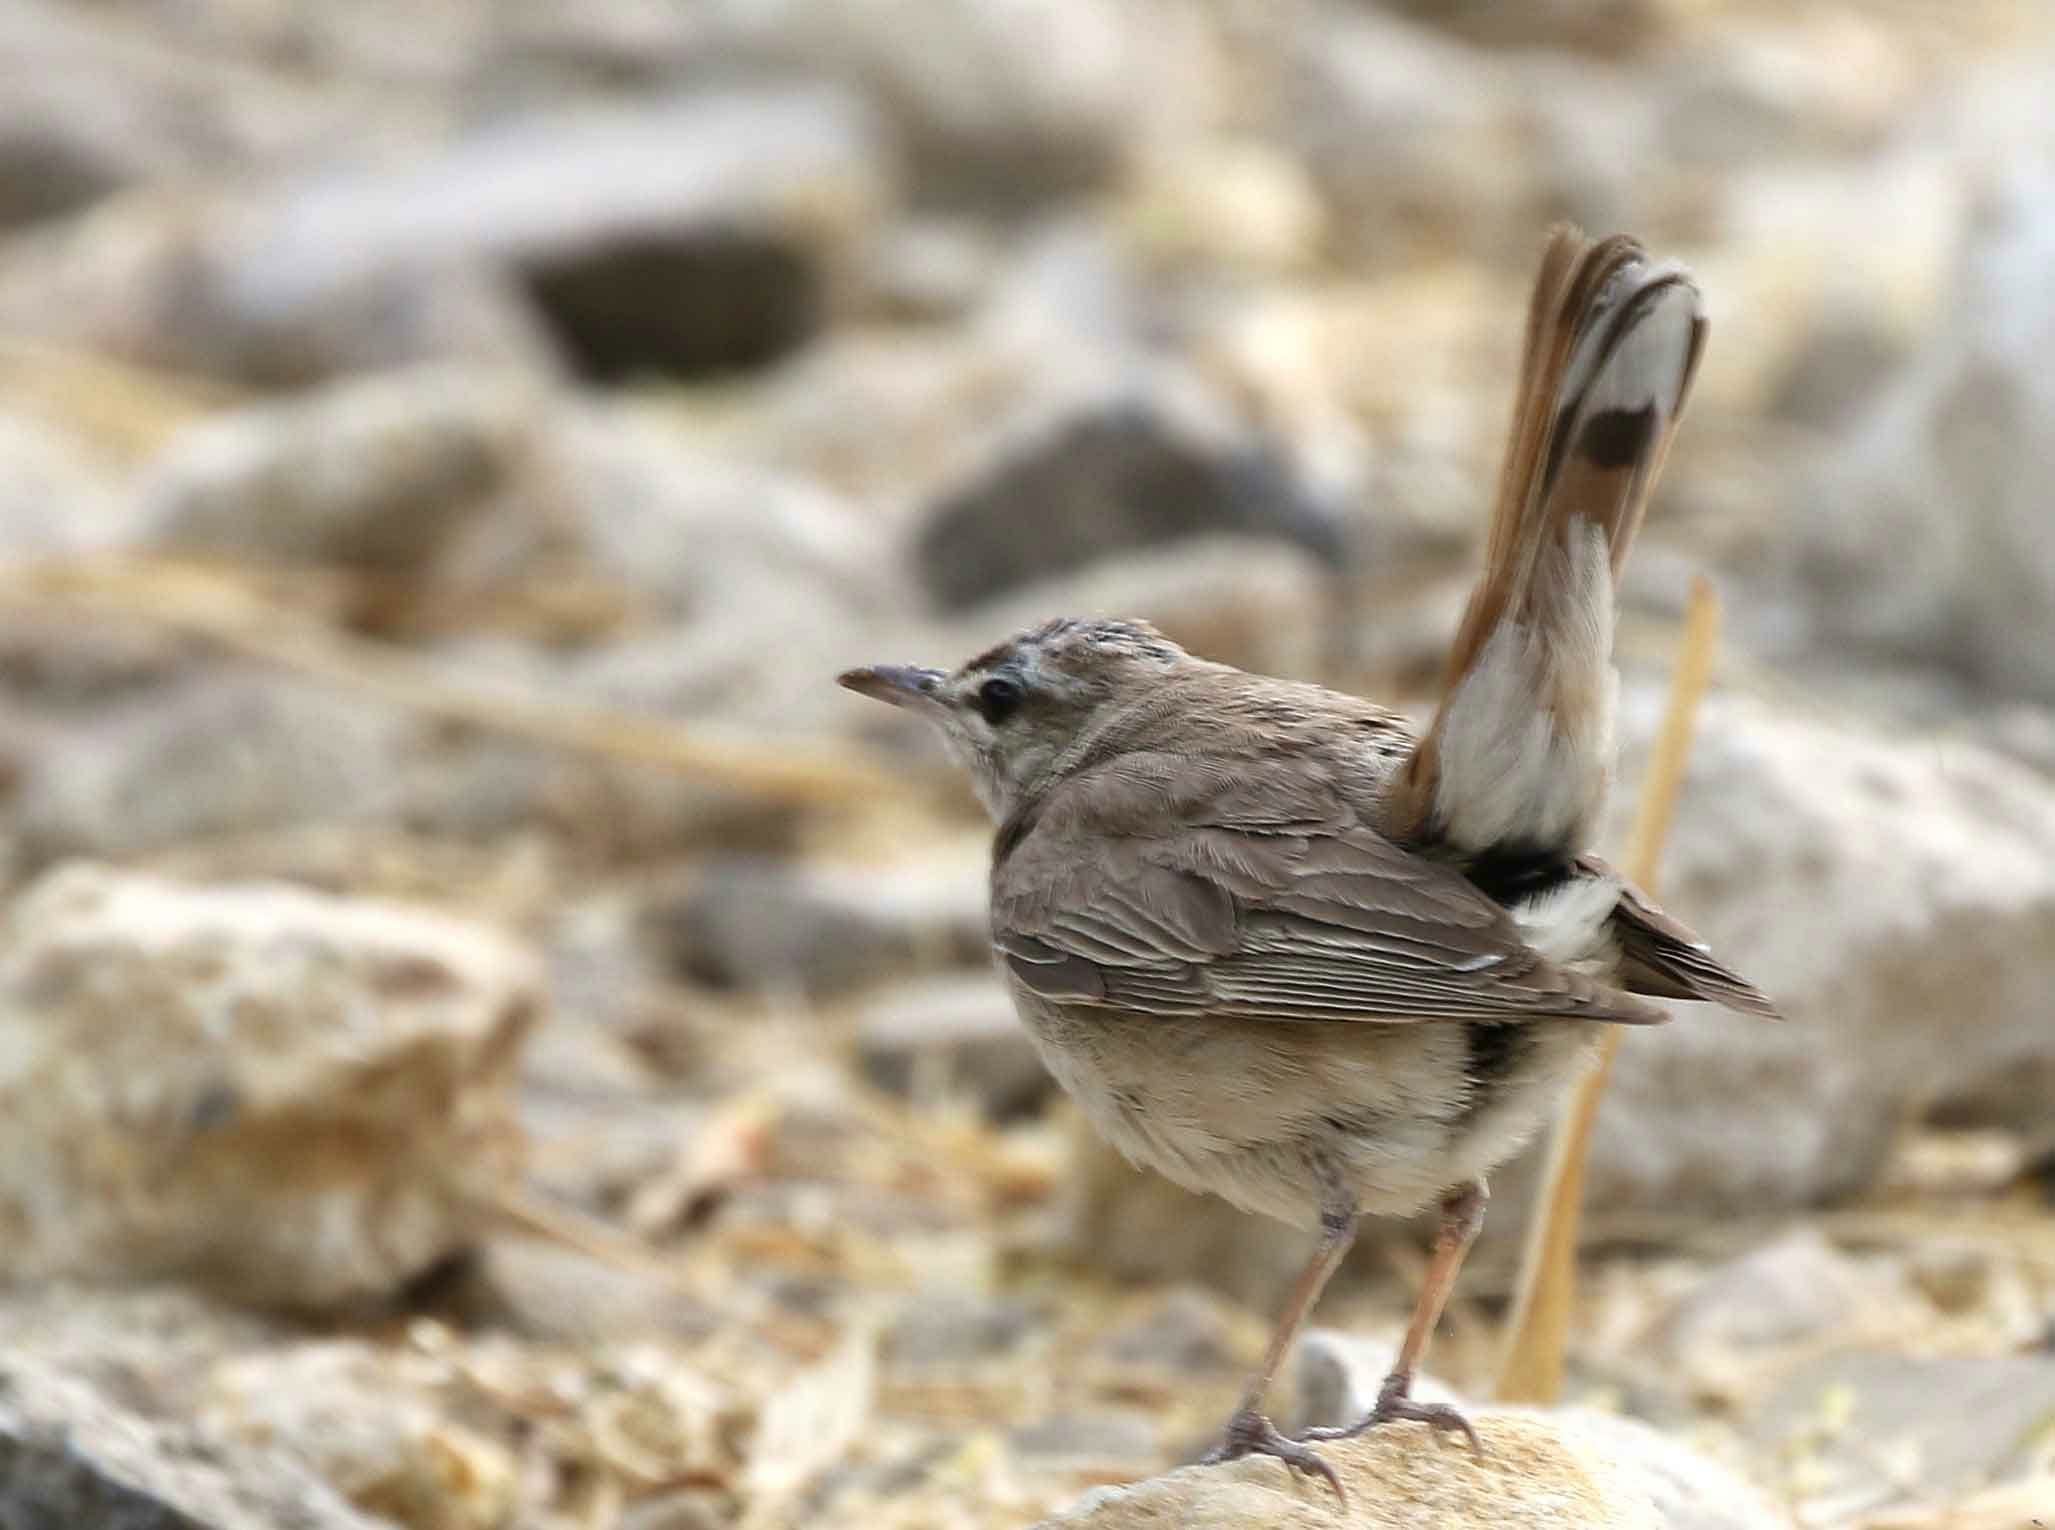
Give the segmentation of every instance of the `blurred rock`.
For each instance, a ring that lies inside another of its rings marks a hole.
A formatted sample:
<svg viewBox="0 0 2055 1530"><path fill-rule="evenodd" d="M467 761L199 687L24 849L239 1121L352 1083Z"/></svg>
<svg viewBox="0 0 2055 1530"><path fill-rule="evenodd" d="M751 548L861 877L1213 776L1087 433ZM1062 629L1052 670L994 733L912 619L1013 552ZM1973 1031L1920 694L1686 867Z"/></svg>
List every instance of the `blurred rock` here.
<svg viewBox="0 0 2055 1530"><path fill-rule="evenodd" d="M410 726L408 719L378 705L265 676L193 674L112 697L41 750L19 788L18 819L26 850L38 862L76 854L119 857L205 837L310 822L367 822L393 810L399 800L398 752Z"/></svg>
<svg viewBox="0 0 2055 1530"><path fill-rule="evenodd" d="M746 623L748 640L765 643L772 623L783 637L808 624L844 624L905 600L874 520L851 501L799 473L763 467L740 456L696 448L624 411L590 407L573 411L558 425L552 450L583 552L603 575L647 595L659 610L703 625L713 640L731 623Z"/></svg>
<svg viewBox="0 0 2055 1530"><path fill-rule="evenodd" d="M858 1056L866 1077L876 1086L901 1097L966 1097L979 1103L987 1120L1004 1121L1034 1113L1055 1088L1001 984L990 974L925 980L892 988L866 1005L859 1020Z"/></svg>
<svg viewBox="0 0 2055 1530"><path fill-rule="evenodd" d="M888 875L877 866L803 867L782 861L731 859L708 861L685 875L675 889L655 895L644 907L640 927L661 964L679 977L714 988L796 993L821 998L920 970L985 965L988 951L983 857L954 856L898 866Z"/></svg>
<svg viewBox="0 0 2055 1530"><path fill-rule="evenodd" d="M1688 1363L1694 1354L1712 1354L1724 1358L1743 1352L1802 1343L1834 1330L1859 1314L1880 1315L1896 1301L1903 1307L1904 1287L1886 1275L1869 1270L1831 1246L1816 1229L1801 1228L1708 1272L1667 1317L1660 1342Z"/></svg>
<svg viewBox="0 0 2055 1530"><path fill-rule="evenodd" d="M13 1063L0 1116L0 1208L6 1273L16 1278L182 1276L253 1301L312 1307L377 1297L469 1241L485 1201L516 1167L520 1149L506 1086L538 1001L536 976L524 954L489 931L420 911L320 896L277 884L196 889L82 864L51 871L16 901L0 941L0 1022Z"/></svg>
<svg viewBox="0 0 2055 1530"><path fill-rule="evenodd" d="M1616 1060L1594 1139L1587 1203L1596 1208L1702 1215L1730 1209L1759 1214L1837 1200L1871 1184L1907 1117L1985 1099L2020 1112L1982 1120L2045 1133L2047 1111L1998 1083L2047 1067L2039 998L2055 975L2055 793L2044 780L1967 742L1930 747L1725 692L1703 706L1661 877L1661 901L1784 1008L1788 1024L1763 1023L1704 1006L1678 1006L1671 1024L1626 1038ZM1621 781L1635 782L1663 701L1654 685L1635 684L1623 696ZM1535 1154L1495 1182L1493 1231L1516 1227ZM1634 794L1616 792L1610 843L1623 841Z"/></svg>
<svg viewBox="0 0 2055 1530"><path fill-rule="evenodd" d="M1146 1414L1130 1409L1054 1415L1010 1432L1007 1441L1009 1452L1020 1469L1030 1471L1064 1470L1130 1475L1145 1471L1160 1459L1154 1422Z"/></svg>
<svg viewBox="0 0 2055 1530"><path fill-rule="evenodd" d="M84 1382L16 1358L0 1367L0 1523L36 1530L42 1527L119 1527L123 1530L377 1530L388 1522L360 1514L300 1466L267 1449L226 1448L182 1425L147 1422L110 1404Z"/></svg>
<svg viewBox="0 0 2055 1530"><path fill-rule="evenodd" d="M342 1339L301 1343L232 1359L217 1367L199 1418L210 1433L223 1440L261 1442L288 1449L367 1515L413 1530L487 1530L507 1522L516 1501L517 1461L507 1446L445 1415L434 1394L449 1378L445 1360L414 1350Z"/></svg>
<svg viewBox="0 0 2055 1530"><path fill-rule="evenodd" d="M970 1368L1008 1354L1028 1338L1036 1327L1036 1315L1014 1302L981 1298L956 1289L945 1287L919 1292L883 1336L881 1358L888 1370L920 1371Z"/></svg>
<svg viewBox="0 0 2055 1530"><path fill-rule="evenodd" d="M1348 1491L1347 1503L1295 1477L1274 1460L1251 1458L1217 1467L1192 1467L1133 1485L1097 1489L1069 1510L1043 1522L1043 1530L1123 1530L1175 1525L1191 1530L1235 1530L1258 1525L1274 1530L1387 1526L1553 1530L1565 1524L1638 1530L1779 1530L1787 1522L1749 1489L1716 1466L1644 1426L1602 1415L1483 1411L1471 1415L1485 1444L1483 1456L1429 1437L1421 1426L1397 1425L1320 1447Z"/></svg>
<svg viewBox="0 0 2055 1530"><path fill-rule="evenodd" d="M1046 427L1032 440L1014 444L993 467L943 495L919 528L914 557L922 582L938 603L955 610L1020 586L1144 548L1214 534L1270 537L1297 545L1332 563L1341 558L1341 536L1331 509L1315 501L1288 464L1259 443L1243 438L1200 397L1117 396Z"/></svg>
<svg viewBox="0 0 2055 1530"><path fill-rule="evenodd" d="M1861 1503L1869 1514L1965 1492L2003 1476L2026 1476L2036 1461L2034 1442L2055 1410L2055 1354L1916 1356L1850 1349L1819 1358L1793 1372L1748 1418L1748 1433L1759 1450L1806 1462L1799 1508L1810 1517L1813 1504ZM1916 1473L1895 1484L1879 1480L1879 1461L1917 1462Z"/></svg>
<svg viewBox="0 0 2055 1530"><path fill-rule="evenodd" d="M1796 502L1801 563L1819 639L1890 656L1948 663L1983 685L2044 700L2055 698L2055 542L2040 488L2055 474L2055 381L2040 360L2055 341L2055 302L2043 277L2055 255L2055 203L2045 195L2046 173L2020 166L2015 184L1993 200L1966 241L1953 307L1933 344L1877 399L1821 473L1803 484Z"/></svg>
<svg viewBox="0 0 2055 1530"><path fill-rule="evenodd" d="M1109 1333L1105 1347L1106 1358L1123 1369L1142 1369L1181 1376L1236 1371L1243 1367L1235 1341L1235 1315L1248 1322L1248 1314L1235 1314L1222 1298L1197 1287L1173 1285L1156 1305L1141 1318Z"/></svg>
<svg viewBox="0 0 2055 1530"><path fill-rule="evenodd" d="M284 214L261 212L217 191L166 194L149 187L110 200L75 218L40 227L0 248L0 328L66 350L103 354L130 364L280 388L425 362L454 362L547 375L560 364L537 313L504 273L387 245L385 263L333 271L339 251L271 250L292 237L266 227ZM356 252L368 228L324 232Z"/></svg>
<svg viewBox="0 0 2055 1530"><path fill-rule="evenodd" d="M576 110L485 130L407 168L344 169L199 207L161 202L109 207L0 260L0 323L148 362L279 386L423 359L468 359L546 369L549 349L515 293L539 308L546 332L579 369L599 379L646 373L690 375L758 364L803 342L827 317L842 268L886 199L890 166L872 121L856 99L819 87L761 88L696 93L634 109Z"/></svg>
<svg viewBox="0 0 2055 1530"><path fill-rule="evenodd" d="M1198 84L1183 73L1191 33L1173 10L1084 0L1060 0L1027 12L965 0L709 0L698 13L706 51L729 65L771 66L837 77L862 87L885 104L909 150L911 180L926 199L1016 206L1086 189L1114 176L1154 103L1133 89L1138 69L1160 79L1165 98Z"/></svg>
<svg viewBox="0 0 2055 1530"><path fill-rule="evenodd" d="M531 384L516 377L463 369L425 368L339 385L283 403L254 407L214 417L179 434L148 470L140 486L143 543L156 549L218 557L337 564L425 581L467 532L524 488L532 469L542 401Z"/></svg>
<svg viewBox="0 0 2055 1530"><path fill-rule="evenodd" d="M80 443L35 420L0 410L0 560L85 552L118 545L127 539L130 518L119 496L113 474Z"/></svg>

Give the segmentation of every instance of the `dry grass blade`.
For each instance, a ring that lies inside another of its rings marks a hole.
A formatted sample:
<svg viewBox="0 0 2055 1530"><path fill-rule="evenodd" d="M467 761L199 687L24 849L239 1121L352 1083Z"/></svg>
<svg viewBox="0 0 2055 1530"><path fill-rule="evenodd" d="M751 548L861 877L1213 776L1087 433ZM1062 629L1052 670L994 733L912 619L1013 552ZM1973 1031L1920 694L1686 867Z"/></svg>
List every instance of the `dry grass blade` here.
<svg viewBox="0 0 2055 1530"><path fill-rule="evenodd" d="M1606 1034L1597 1063L1579 1083L1553 1134L1541 1201L1530 1228L1509 1328L1510 1337L1495 1392L1500 1401L1547 1404L1559 1396L1575 1281L1575 1255L1591 1132L1620 1035L1617 1029ZM1627 860L1628 875L1643 889L1653 891L1661 849L1668 831L1691 742L1697 708L1709 678L1718 637L1720 606L1708 580L1695 580L1687 609L1683 639L1664 721L1647 766Z"/></svg>
<svg viewBox="0 0 2055 1530"><path fill-rule="evenodd" d="M149 621L338 688L369 693L398 706L541 744L677 772L744 795L802 805L837 805L904 795L919 784L907 775L852 756L852 751L718 738L666 718L579 706L563 698L483 686L452 676L401 651L347 636L299 616L232 570L174 561L107 559L46 562L0 571L0 604L38 604L79 614Z"/></svg>

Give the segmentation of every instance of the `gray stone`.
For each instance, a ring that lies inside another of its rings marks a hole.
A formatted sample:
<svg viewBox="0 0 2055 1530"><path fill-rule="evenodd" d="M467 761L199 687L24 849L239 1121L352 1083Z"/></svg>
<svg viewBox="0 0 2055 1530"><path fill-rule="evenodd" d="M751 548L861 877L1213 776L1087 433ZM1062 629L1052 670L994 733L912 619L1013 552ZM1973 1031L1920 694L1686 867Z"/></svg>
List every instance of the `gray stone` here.
<svg viewBox="0 0 2055 1530"><path fill-rule="evenodd" d="M307 1471L274 1452L221 1445L179 1425L148 1422L114 1407L84 1383L18 1357L0 1366L0 1522L16 1530L380 1530L391 1522L359 1513Z"/></svg>
<svg viewBox="0 0 2055 1530"><path fill-rule="evenodd" d="M1746 1427L1755 1446L1769 1455L1807 1457L1808 1498L1827 1504L1856 1504L1871 1513L1966 1492L2002 1476L2024 1475L2032 1469L2034 1444L2055 1408L2055 1356L2047 1353L1920 1357L1873 1350L1845 1350L1819 1358L1793 1371L1762 1404L1751 1410ZM1882 1479L1876 1463L1895 1459L1917 1463L1902 1487Z"/></svg>
<svg viewBox="0 0 2055 1530"><path fill-rule="evenodd" d="M148 687L130 686L58 733L33 758L15 804L25 851L36 862L77 854L123 857L205 837L310 822L368 822L397 808L401 783L394 768L410 721L382 706L265 676L193 673Z"/></svg>
<svg viewBox="0 0 2055 1530"><path fill-rule="evenodd" d="M701 373L768 361L809 337L829 315L845 264L889 195L890 157L863 103L826 87L766 87L694 92L629 109L565 109L482 130L405 166L344 167L248 193L213 192L196 204L145 201L63 227L0 259L0 320L24 332L144 361L269 385L297 385L346 372L431 359L467 359L544 372L561 356L595 377Z"/></svg>
<svg viewBox="0 0 2055 1530"><path fill-rule="evenodd" d="M677 975L710 987L829 996L907 973L957 966L984 966L988 951L982 865L967 855L885 874L871 866L798 868L775 860L714 859L687 873L676 890L653 897L643 912L643 930L663 965Z"/></svg>
<svg viewBox="0 0 2055 1530"><path fill-rule="evenodd" d="M214 416L175 437L142 478L140 539L150 548L200 555L348 565L416 579L426 578L466 534L528 487L543 399L525 379L467 369L423 368L334 386L293 400Z"/></svg>
<svg viewBox="0 0 2055 1530"><path fill-rule="evenodd" d="M11 1059L0 1107L0 1270L15 1279L183 1277L245 1299L313 1308L380 1296L471 1240L485 1204L519 1167L510 1086L521 1043L539 1008L539 979L527 955L491 931L424 911L318 895L278 884L196 888L78 863L47 873L16 900L0 938L0 1050Z"/></svg>
<svg viewBox="0 0 2055 1530"><path fill-rule="evenodd" d="M1273 538L1305 548L1327 562L1339 563L1343 547L1337 521L1280 456L1236 432L1195 398L1183 409L1166 398L1113 397L1050 425L1032 439L1015 444L995 465L940 497L923 522L913 555L924 587L944 607L958 609L1029 583L1139 550L1214 533Z"/></svg>
<svg viewBox="0 0 2055 1530"><path fill-rule="evenodd" d="M1054 1087L1001 984L989 973L972 976L935 978L896 987L867 1002L859 1021L858 1057L865 1074L876 1086L901 1096L954 1095L976 1100L988 1120L1005 1121L1036 1112Z"/></svg>
<svg viewBox="0 0 2055 1530"><path fill-rule="evenodd" d="M1043 1522L1042 1530L1144 1530L1173 1524L1188 1530L1241 1530L1252 1525L1282 1530L1405 1530L1428 1524L1453 1530L1551 1530L1564 1525L1623 1530L1783 1530L1789 1521L1733 1475L1677 1442L1629 1420L1596 1414L1485 1410L1471 1414L1485 1445L1483 1455L1424 1438L1419 1426L1395 1426L1320 1447L1347 1490L1346 1502L1310 1486L1271 1460L1250 1458L1220 1466L1191 1467L1131 1485L1097 1489L1068 1510Z"/></svg>
<svg viewBox="0 0 2055 1530"><path fill-rule="evenodd" d="M1859 417L1825 468L1802 481L1795 503L1798 560L1819 642L1890 657L1948 664L1982 685L2041 700L2055 699L2055 534L2042 489L2055 473L2055 381L2039 362L2055 339L2055 306L2043 276L2055 254L2055 207L2045 195L2045 173L2022 164L2012 185L1985 208L1982 227L1969 232L1937 343L1926 347Z"/></svg>

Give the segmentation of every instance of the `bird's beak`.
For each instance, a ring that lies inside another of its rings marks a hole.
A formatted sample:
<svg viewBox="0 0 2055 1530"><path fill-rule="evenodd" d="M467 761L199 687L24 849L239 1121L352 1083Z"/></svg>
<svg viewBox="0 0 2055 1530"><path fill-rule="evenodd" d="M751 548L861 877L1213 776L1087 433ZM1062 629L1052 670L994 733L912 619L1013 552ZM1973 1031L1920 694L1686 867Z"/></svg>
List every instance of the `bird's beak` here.
<svg viewBox="0 0 2055 1530"><path fill-rule="evenodd" d="M838 683L848 689L896 706L909 707L938 704L938 687L946 677L946 671L912 666L878 665L844 671L838 678Z"/></svg>

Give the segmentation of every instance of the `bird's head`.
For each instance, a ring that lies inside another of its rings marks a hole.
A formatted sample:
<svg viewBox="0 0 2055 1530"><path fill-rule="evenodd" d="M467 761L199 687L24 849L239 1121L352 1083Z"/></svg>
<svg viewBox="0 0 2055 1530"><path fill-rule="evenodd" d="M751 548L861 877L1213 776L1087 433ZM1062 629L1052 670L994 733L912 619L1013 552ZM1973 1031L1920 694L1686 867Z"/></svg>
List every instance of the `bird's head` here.
<svg viewBox="0 0 2055 1530"><path fill-rule="evenodd" d="M846 671L838 679L844 687L923 715L940 730L952 753L969 768L978 797L997 820L1003 820L1019 802L1062 772L1078 745L1104 721L1161 688L1189 658L1182 649L1144 622L1060 619L1029 630L974 657L954 671L882 664Z"/></svg>

